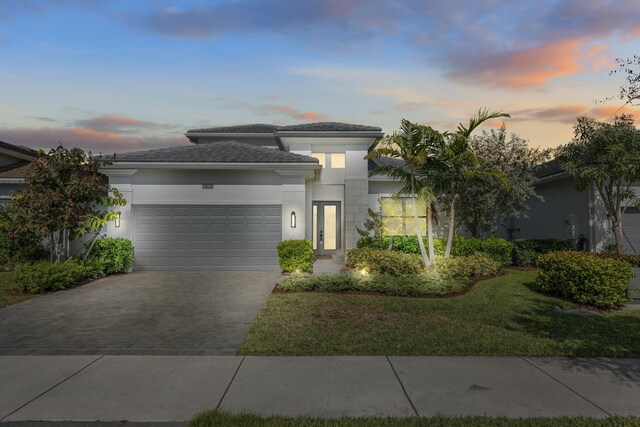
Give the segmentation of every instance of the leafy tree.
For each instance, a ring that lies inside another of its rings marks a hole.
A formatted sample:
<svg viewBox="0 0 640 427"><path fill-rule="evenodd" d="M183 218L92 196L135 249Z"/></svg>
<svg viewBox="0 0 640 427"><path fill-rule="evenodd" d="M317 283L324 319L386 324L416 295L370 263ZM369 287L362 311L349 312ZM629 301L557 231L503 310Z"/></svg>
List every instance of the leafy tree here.
<svg viewBox="0 0 640 427"><path fill-rule="evenodd" d="M624 74L625 80L620 87L619 93L617 97L625 102L625 105L637 105L640 101L640 55L635 55L631 58L617 58L616 61L618 68L610 72L610 74ZM608 98L604 100L609 100L614 98Z"/></svg>
<svg viewBox="0 0 640 427"><path fill-rule="evenodd" d="M634 182L640 180L640 131L634 127L633 119L630 115L615 116L613 123L601 122L585 117L579 117L574 127L574 140L558 149L558 158L565 170L575 178L577 190L583 191L593 184L601 197L610 220L616 244L617 254L624 254L624 243L622 233L622 217L627 207L640 202L632 187Z"/></svg>
<svg viewBox="0 0 640 427"><path fill-rule="evenodd" d="M432 256L428 256L422 239L417 212L417 200L420 196L425 197L430 193L425 173L425 166L429 158L433 155L435 143L434 136L439 137L440 135L428 127L416 124L402 118L400 130L392 135L381 140L378 145L368 154L367 159L384 157L403 161L390 162L378 166L372 171L372 175L385 175L399 180L403 185L398 194L409 194L412 200L415 228L421 253L425 266L429 267ZM430 253L434 252L432 240L430 238Z"/></svg>
<svg viewBox="0 0 640 427"><path fill-rule="evenodd" d="M461 193L466 186L473 182L488 177L499 180L503 185L509 185L506 176L501 172L485 167L470 146L470 137L476 128L488 120L504 117L510 117L510 115L502 112L490 112L486 110L481 110L469 120L467 125L460 124L455 132L446 132L442 134L444 144L440 145L440 150L436 157L436 163L431 169L436 171L436 176L431 178L432 185L438 194L440 199L447 207L449 219L449 228L445 256L450 256L451 250L456 228L456 205Z"/></svg>
<svg viewBox="0 0 640 427"><path fill-rule="evenodd" d="M59 262L68 258L70 241L90 231L97 231L117 216L115 211L97 209L99 205L107 207L121 206L126 203L122 195L115 189L110 188L107 179L99 173L99 168L109 162L99 159L95 159L81 149L75 148L68 149L61 146L46 153L41 152L30 168L25 179L25 185L12 196L16 214L15 227L18 233L32 233L49 242L50 258L52 262Z"/></svg>
<svg viewBox="0 0 640 427"><path fill-rule="evenodd" d="M551 149L529 148L526 140L513 133L508 139L506 129L503 125L499 130L483 131L482 136L471 138L469 147L477 156L485 168L503 173L508 178L509 188L491 177L481 177L466 183L459 191L458 216L460 223L465 225L473 237L494 234L498 227L511 217L525 216L528 208L527 201L531 198L543 199L535 193L535 181L534 168L550 158Z"/></svg>

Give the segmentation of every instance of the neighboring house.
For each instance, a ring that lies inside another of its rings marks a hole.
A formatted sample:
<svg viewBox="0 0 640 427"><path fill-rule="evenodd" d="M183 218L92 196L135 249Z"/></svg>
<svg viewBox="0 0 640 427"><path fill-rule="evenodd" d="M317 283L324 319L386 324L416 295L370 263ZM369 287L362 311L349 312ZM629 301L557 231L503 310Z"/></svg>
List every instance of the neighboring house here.
<svg viewBox="0 0 640 427"><path fill-rule="evenodd" d="M37 151L33 150L29 148L0 141L0 204L7 203L10 201L12 192L16 191L23 182L30 164L37 156Z"/></svg>
<svg viewBox="0 0 640 427"><path fill-rule="evenodd" d="M101 171L109 177L111 185L123 193L129 203L121 209L120 222L108 225L108 234L132 239L136 248L136 269L259 269L277 267L276 244L285 239L311 239L317 255L343 254L344 250L355 246L357 239L356 226L364 223L371 202L397 191L390 188L388 181L369 179L366 155L373 142L383 135L381 128L332 122L289 126L249 125L189 130L185 135L192 144L116 155L114 163Z"/></svg>
<svg viewBox="0 0 640 427"><path fill-rule="evenodd" d="M576 191L574 180L561 166L557 160L552 160L540 166L536 172L537 178L536 191L545 201L530 199L527 218L512 219L507 229L500 230L501 237L512 238L529 238L544 239L549 238L572 239L581 249L600 252L615 244L611 228L611 224L601 198L593 185L583 192ZM629 253L640 253L640 211L634 207L629 207L625 212L622 223L625 251ZM635 193L640 193L640 183L637 184Z"/></svg>

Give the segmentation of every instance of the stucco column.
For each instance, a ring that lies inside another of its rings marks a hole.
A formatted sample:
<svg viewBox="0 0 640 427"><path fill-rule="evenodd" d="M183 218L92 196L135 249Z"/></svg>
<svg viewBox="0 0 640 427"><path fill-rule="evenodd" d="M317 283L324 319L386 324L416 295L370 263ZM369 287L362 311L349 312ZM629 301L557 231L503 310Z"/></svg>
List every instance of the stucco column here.
<svg viewBox="0 0 640 427"><path fill-rule="evenodd" d="M356 230L356 226L362 226L368 215L368 180L364 179L357 180L351 179L345 180L345 204L346 208L345 217L345 239L346 249L350 249L355 247L359 236Z"/></svg>

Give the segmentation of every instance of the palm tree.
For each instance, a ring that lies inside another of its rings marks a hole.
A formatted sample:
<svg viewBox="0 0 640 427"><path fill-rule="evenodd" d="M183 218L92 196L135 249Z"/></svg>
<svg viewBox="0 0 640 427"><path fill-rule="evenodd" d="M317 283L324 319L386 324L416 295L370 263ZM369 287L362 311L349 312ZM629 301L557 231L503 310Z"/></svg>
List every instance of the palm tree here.
<svg viewBox="0 0 640 427"><path fill-rule="evenodd" d="M396 162L379 165L372 171L370 175L384 175L399 180L403 185L398 194L409 194L412 200L414 221L418 242L425 267L429 267L431 258L427 254L421 234L417 212L417 205L416 200L419 194L425 197L431 194L424 180L418 177L418 172L424 168L431 150L425 127L411 122L402 118L400 130L392 135L381 140L380 145L371 150L366 158L368 159L384 157L402 160L404 162ZM429 250L432 252L432 242Z"/></svg>
<svg viewBox="0 0 640 427"><path fill-rule="evenodd" d="M480 161L469 145L469 139L472 133L479 125L488 120L503 117L510 117L510 115L502 112L490 112L486 110L480 110L471 118L467 126L460 124L455 132L443 134L445 143L441 146L441 150L437 157L437 165L432 166L431 173L436 172L437 177L432 178L432 182L444 201L448 204L449 220L449 226L445 257L450 256L455 230L455 206L459 193L459 189L468 181L487 177L491 177L500 180L504 185L508 185L507 176L495 170L483 168Z"/></svg>

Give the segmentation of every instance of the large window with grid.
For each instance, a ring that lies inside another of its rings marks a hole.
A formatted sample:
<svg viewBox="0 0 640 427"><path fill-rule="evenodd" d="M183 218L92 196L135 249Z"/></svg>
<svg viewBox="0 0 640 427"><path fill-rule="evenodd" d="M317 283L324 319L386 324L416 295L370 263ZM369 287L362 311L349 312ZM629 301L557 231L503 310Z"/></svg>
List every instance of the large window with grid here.
<svg viewBox="0 0 640 427"><path fill-rule="evenodd" d="M392 235L415 235L415 223L413 213L413 200L409 197L381 197L380 201L382 220L385 230L385 234ZM422 235L426 235L426 226L427 222L426 209L426 203L417 201L417 211L420 230Z"/></svg>

